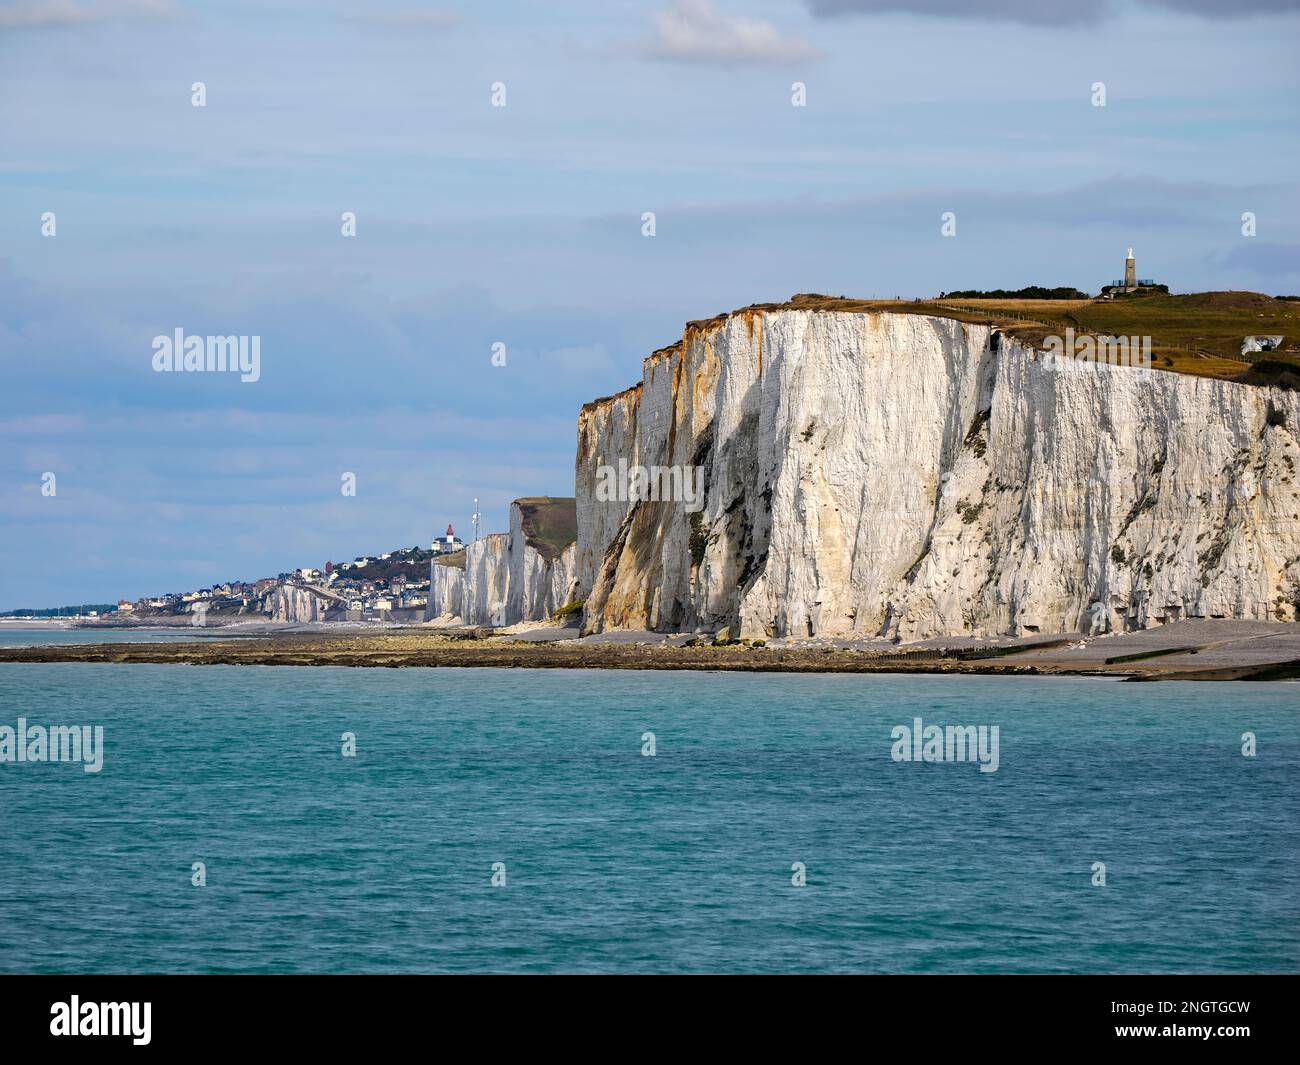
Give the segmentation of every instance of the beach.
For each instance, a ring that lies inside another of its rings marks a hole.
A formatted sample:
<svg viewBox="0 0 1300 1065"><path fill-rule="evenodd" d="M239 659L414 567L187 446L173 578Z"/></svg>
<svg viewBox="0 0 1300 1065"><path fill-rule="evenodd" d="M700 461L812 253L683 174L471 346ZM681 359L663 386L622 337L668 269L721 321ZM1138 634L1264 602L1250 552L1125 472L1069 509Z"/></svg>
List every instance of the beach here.
<svg viewBox="0 0 1300 1065"><path fill-rule="evenodd" d="M242 631L237 639L206 633L202 638L58 644L0 647L0 662L27 663L77 662L206 665L398 667L476 667L550 669L711 670L732 672L969 674L1006 676L1099 675L1135 680L1282 680L1300 677L1300 625L1258 622L1191 620L1137 632L1089 638L1074 634L1013 639L944 638L899 645L873 639L781 640L718 644L694 636L621 631L580 638L577 629L549 626L513 631L421 627L334 631L327 624L308 631ZM96 631L103 642L112 637Z"/></svg>

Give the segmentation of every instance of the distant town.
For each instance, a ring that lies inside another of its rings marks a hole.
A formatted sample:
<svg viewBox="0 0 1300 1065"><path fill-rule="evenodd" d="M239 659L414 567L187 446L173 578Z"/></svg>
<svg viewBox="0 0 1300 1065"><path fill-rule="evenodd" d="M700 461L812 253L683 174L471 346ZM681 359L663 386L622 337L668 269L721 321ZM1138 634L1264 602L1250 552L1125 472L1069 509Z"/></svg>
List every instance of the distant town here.
<svg viewBox="0 0 1300 1065"><path fill-rule="evenodd" d="M465 545L450 523L443 535L434 539L427 550L418 546L396 548L380 554L359 556L344 562L325 561L321 567L304 567L251 581L231 581L207 587L109 603L49 609L21 609L0 613L0 618L42 618L55 617L142 622L189 618L195 624L276 617L290 622L303 612L289 606L292 596L307 596L316 601L310 613L321 620L382 621L421 620L428 600L431 560L440 557L452 564Z"/></svg>

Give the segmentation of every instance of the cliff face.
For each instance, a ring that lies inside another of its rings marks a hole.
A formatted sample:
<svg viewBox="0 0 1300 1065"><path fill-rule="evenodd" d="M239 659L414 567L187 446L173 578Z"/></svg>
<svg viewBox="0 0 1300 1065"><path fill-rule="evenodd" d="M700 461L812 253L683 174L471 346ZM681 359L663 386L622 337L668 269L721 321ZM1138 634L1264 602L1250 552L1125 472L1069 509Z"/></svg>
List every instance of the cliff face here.
<svg viewBox="0 0 1300 1065"><path fill-rule="evenodd" d="M511 508L511 526L508 541L510 573L507 589L507 615L518 620L545 620L568 602L576 548L572 540L562 547L538 539L528 518L525 501L516 501ZM565 500L569 514L573 514L573 499Z"/></svg>
<svg viewBox="0 0 1300 1065"><path fill-rule="evenodd" d="M583 408L578 425L576 598L586 598L585 627L684 630L738 625L742 635L885 635L911 639L939 635L1128 630L1184 616L1295 620L1300 599L1300 393L1154 371L1045 358L986 327L916 314L785 310L741 312L687 331L682 343L648 358L639 386ZM598 469L623 459L642 466L703 466L704 508L693 515L681 501L601 501Z"/></svg>
<svg viewBox="0 0 1300 1065"><path fill-rule="evenodd" d="M466 548L466 565L462 595L462 619L465 624L491 626L510 625L508 608L510 563L509 534L497 533L487 535Z"/></svg>
<svg viewBox="0 0 1300 1065"><path fill-rule="evenodd" d="M303 588L290 585L281 585L276 587L268 598L266 607L271 615L271 621L282 623L312 623L325 620L325 614L330 605L330 601Z"/></svg>
<svg viewBox="0 0 1300 1065"><path fill-rule="evenodd" d="M574 543L562 546L539 536L533 518L567 508L571 527L573 500L525 499L511 504L511 532L491 534L465 548L465 567L431 564L431 586L426 618L446 623L497 627L547 619L569 601L574 567Z"/></svg>
<svg viewBox="0 0 1300 1065"><path fill-rule="evenodd" d="M463 557L458 564L442 564L436 561L431 563L430 586L425 620L442 621L449 624L459 623L463 612L464 562Z"/></svg>

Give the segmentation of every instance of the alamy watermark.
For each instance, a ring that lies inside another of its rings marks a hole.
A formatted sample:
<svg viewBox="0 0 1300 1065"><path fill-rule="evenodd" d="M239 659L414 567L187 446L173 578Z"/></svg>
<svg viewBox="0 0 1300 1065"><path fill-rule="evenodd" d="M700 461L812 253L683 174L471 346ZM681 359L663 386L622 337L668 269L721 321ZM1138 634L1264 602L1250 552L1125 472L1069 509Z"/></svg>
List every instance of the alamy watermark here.
<svg viewBox="0 0 1300 1065"><path fill-rule="evenodd" d="M92 1036L131 1037L133 1045L148 1045L151 1040L151 1002L81 1002L78 995L72 995L69 1001L57 1001L50 1006L51 1019L49 1029L51 1036Z"/></svg>
<svg viewBox="0 0 1300 1065"><path fill-rule="evenodd" d="M898 725L893 728L890 735L895 742L891 750L892 760L902 762L978 762L982 773L996 772L999 767L999 726L973 725L923 725L922 718L913 718L912 726Z"/></svg>
<svg viewBox="0 0 1300 1065"><path fill-rule="evenodd" d="M1152 364L1151 336L1095 336L1090 334L1076 335L1074 328L1067 328L1063 335L1048 335L1042 342L1043 357L1042 364L1048 370L1064 369L1067 365L1094 364L1149 369Z"/></svg>
<svg viewBox="0 0 1300 1065"><path fill-rule="evenodd" d="M152 344L153 352L152 365L155 372L239 372L241 382L250 383L260 380L260 336L186 336L183 329L178 326L172 335L159 335L154 338Z"/></svg>
<svg viewBox="0 0 1300 1065"><path fill-rule="evenodd" d="M684 503L686 512L700 511L704 504L704 469L700 466L629 466L626 459L621 458L616 466L602 464L597 468L596 501L604 502L672 501Z"/></svg>
<svg viewBox="0 0 1300 1065"><path fill-rule="evenodd" d="M77 725L29 725L26 717L18 717L16 726L0 725L0 763L81 762L86 773L97 773L102 769L104 753L103 726Z"/></svg>

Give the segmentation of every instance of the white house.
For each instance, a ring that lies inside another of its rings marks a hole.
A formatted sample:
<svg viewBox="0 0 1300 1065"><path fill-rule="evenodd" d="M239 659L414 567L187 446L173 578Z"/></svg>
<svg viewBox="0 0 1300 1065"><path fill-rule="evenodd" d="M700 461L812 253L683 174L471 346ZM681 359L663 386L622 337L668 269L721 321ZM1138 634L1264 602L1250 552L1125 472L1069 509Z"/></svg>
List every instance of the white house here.
<svg viewBox="0 0 1300 1065"><path fill-rule="evenodd" d="M431 549L436 554L446 554L461 550L464 546L463 541L454 534L453 526L449 523L445 536L433 539Z"/></svg>

